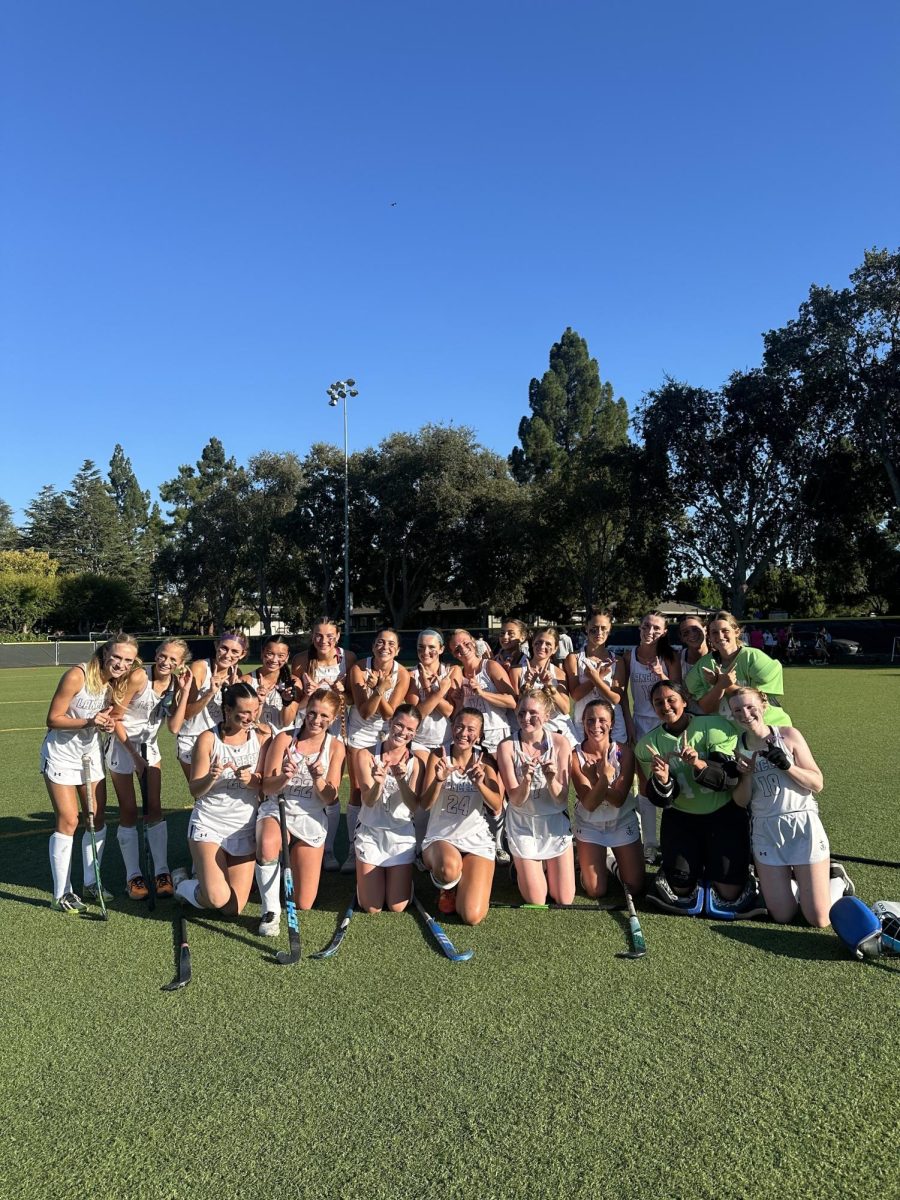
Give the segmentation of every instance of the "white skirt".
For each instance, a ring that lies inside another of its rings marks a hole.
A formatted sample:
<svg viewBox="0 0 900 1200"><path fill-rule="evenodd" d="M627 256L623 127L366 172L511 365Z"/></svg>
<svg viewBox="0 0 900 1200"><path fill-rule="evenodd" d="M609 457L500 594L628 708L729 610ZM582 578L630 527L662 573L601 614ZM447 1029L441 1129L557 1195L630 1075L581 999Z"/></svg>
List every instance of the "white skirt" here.
<svg viewBox="0 0 900 1200"><path fill-rule="evenodd" d="M248 806L240 805L232 808L202 809L194 808L189 819L188 841L218 844L230 855L241 857L255 854L256 844L255 830L256 822L255 805L248 819Z"/></svg>
<svg viewBox="0 0 900 1200"><path fill-rule="evenodd" d="M829 841L817 812L802 810L765 818L752 818L751 841L753 857L759 864L767 866L798 866L815 864L830 857Z"/></svg>
<svg viewBox="0 0 900 1200"><path fill-rule="evenodd" d="M579 841L612 848L631 844L640 840L640 829L636 813L632 808L622 820L614 823L598 825L584 820L579 820L578 810L576 807L574 830L575 838Z"/></svg>
<svg viewBox="0 0 900 1200"><path fill-rule="evenodd" d="M307 809L297 804L293 804L286 800L286 823L289 835L301 842L313 847L323 846L326 838L327 830L327 819L324 808ZM280 823L278 800L269 796L261 803L257 817L257 822L270 817Z"/></svg>
<svg viewBox="0 0 900 1200"><path fill-rule="evenodd" d="M134 759L126 746L116 738L112 738L108 747L106 761L110 771L117 774L129 775L133 773L135 769ZM161 755L155 739L146 742L148 766L157 766L161 760ZM141 744L139 739L129 739L129 743L139 757Z"/></svg>
<svg viewBox="0 0 900 1200"><path fill-rule="evenodd" d="M372 866L389 867L408 865L414 863L416 843L414 828L407 832L379 827L371 827L361 824L357 825L354 841L355 857L360 861Z"/></svg>
<svg viewBox="0 0 900 1200"><path fill-rule="evenodd" d="M83 737L80 730L52 730L47 733L41 748L40 765L41 774L51 783L67 786L73 786L82 784L83 756L87 756L89 762L90 782L95 783L105 779L105 772L100 737L93 731L87 740Z"/></svg>
<svg viewBox="0 0 900 1200"><path fill-rule="evenodd" d="M549 860L563 855L572 846L572 836L568 815L564 810L548 815L522 814L515 805L510 804L506 811L506 837L510 852L515 857L532 860Z"/></svg>

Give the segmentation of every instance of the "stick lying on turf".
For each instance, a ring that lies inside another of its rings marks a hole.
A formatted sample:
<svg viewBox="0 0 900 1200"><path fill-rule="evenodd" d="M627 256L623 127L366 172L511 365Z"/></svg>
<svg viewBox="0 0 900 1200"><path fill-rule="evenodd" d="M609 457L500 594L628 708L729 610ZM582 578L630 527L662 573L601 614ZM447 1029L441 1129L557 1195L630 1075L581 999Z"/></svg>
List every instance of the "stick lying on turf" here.
<svg viewBox="0 0 900 1200"><path fill-rule="evenodd" d="M147 827L148 819L148 801L149 783L147 775L148 765L147 742L140 744L140 754L144 764L144 768L139 777L142 811L142 834L144 865L146 873L145 878L148 890L148 911L154 912L156 904L156 888L154 872L155 867L152 861L149 847Z"/></svg>
<svg viewBox="0 0 900 1200"><path fill-rule="evenodd" d="M623 887L628 915L628 920L630 940L630 950L618 953L616 957L627 958L641 958L647 954L647 948L640 924L629 888L623 883Z"/></svg>
<svg viewBox="0 0 900 1200"><path fill-rule="evenodd" d="M425 921L444 954L452 961L457 962L468 961L474 954L474 949L458 952L442 927L426 911L416 895L414 885L411 891L411 899L419 913Z"/></svg>
<svg viewBox="0 0 900 1200"><path fill-rule="evenodd" d="M184 988L191 980L192 974L190 950L187 939L187 924L186 917L182 914L176 920L176 932L175 936L177 953L177 970L176 975L172 982L163 986L161 990L172 991Z"/></svg>
<svg viewBox="0 0 900 1200"><path fill-rule="evenodd" d="M91 760L89 755L82 755L82 781L84 789L84 800L87 824L90 841L96 891L100 909L100 919L108 921L108 914L104 897L97 852L94 819L94 804L93 789L91 779Z"/></svg>
<svg viewBox="0 0 900 1200"><path fill-rule="evenodd" d="M279 965L292 965L297 963L301 956L301 944L298 918L294 895L293 877L290 861L289 841L286 820L285 800L283 794L278 797L279 818L282 838L281 862L282 870L282 881L289 936L289 950L276 952L276 960Z"/></svg>
<svg viewBox="0 0 900 1200"><path fill-rule="evenodd" d="M336 955L346 935L350 921L356 908L356 896L355 894L341 921L330 943L324 949L309 955L308 958L315 960L329 958Z"/></svg>

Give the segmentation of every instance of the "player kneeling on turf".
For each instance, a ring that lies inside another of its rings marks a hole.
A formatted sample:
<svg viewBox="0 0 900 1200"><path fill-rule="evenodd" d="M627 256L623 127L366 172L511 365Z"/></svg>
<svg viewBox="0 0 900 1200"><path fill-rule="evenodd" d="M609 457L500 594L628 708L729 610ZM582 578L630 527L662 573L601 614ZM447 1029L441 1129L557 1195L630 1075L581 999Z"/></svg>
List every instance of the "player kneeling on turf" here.
<svg viewBox="0 0 900 1200"><path fill-rule="evenodd" d="M732 792L740 780L734 756L737 735L731 723L718 716L693 716L688 709L689 696L683 685L662 679L651 688L649 699L662 724L639 740L635 753L648 779L648 798L663 811L661 825L662 867L647 898L671 913L698 915L706 905L708 915L726 917L759 915L762 910L749 874L750 856L749 822L746 811L733 802Z"/></svg>

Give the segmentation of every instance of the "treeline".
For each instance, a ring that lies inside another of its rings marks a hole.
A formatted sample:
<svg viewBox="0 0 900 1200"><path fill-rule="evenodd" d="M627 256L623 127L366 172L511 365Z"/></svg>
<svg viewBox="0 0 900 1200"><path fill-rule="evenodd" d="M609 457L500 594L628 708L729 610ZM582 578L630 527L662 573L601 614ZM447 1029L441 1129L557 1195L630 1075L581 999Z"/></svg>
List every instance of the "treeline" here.
<svg viewBox="0 0 900 1200"><path fill-rule="evenodd" d="M765 335L761 365L732 375L717 392L670 379L644 397L632 421L579 334L568 328L551 350L548 371L531 383L516 446L507 459L481 447L468 427L427 425L414 434L397 433L349 458L351 587L355 604L374 607L400 628L432 597L472 607L570 621L575 613L598 605L631 614L665 596L743 613L776 609L807 617L900 610L898 449L900 445L900 253L872 250L842 291L813 286L795 319ZM169 628L206 632L259 618L267 630L276 616L301 629L315 613L342 611L344 463L340 449L320 442L303 457L273 449L240 464L214 436L196 461L159 487L163 510L141 488L122 446L115 446L106 477L88 460L65 491L43 487L17 529L7 504L0 509L0 627L8 631L146 628L160 622Z"/></svg>

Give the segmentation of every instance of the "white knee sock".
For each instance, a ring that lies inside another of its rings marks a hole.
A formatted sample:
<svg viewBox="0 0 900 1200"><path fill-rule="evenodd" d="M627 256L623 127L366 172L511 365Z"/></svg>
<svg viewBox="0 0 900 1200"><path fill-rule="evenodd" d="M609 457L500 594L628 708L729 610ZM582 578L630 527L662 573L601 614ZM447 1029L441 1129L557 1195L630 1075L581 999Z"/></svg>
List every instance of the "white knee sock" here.
<svg viewBox="0 0 900 1200"><path fill-rule="evenodd" d="M642 833L642 839L645 846L649 845L658 846L660 841L657 832L657 809L644 794L638 793L637 801Z"/></svg>
<svg viewBox="0 0 900 1200"><path fill-rule="evenodd" d="M85 831L82 837L82 857L84 886L93 886L96 882L92 858L91 841L89 833ZM102 863L103 850L105 846L107 827L105 826L100 830L95 831L95 839L98 865Z"/></svg>
<svg viewBox="0 0 900 1200"><path fill-rule="evenodd" d="M335 801L334 803L327 806L325 810L327 827L324 856L333 856L336 836L338 830L340 818L340 801Z"/></svg>
<svg viewBox="0 0 900 1200"><path fill-rule="evenodd" d="M152 869L155 876L169 873L169 868L167 860L167 826L164 818L156 823L147 826L147 838L152 860Z"/></svg>
<svg viewBox="0 0 900 1200"><path fill-rule="evenodd" d="M49 842L49 852L53 884L53 896L57 899L71 890L71 864L74 838L55 831L51 836Z"/></svg>
<svg viewBox="0 0 900 1200"><path fill-rule="evenodd" d="M845 883L843 878L839 877L829 879L830 901L832 905L844 896Z"/></svg>
<svg viewBox="0 0 900 1200"><path fill-rule="evenodd" d="M199 881L195 879L187 879L178 884L175 890L176 896L199 909L203 908L198 899Z"/></svg>
<svg viewBox="0 0 900 1200"><path fill-rule="evenodd" d="M357 826L360 814L360 806L354 806L348 805L346 812L347 828L349 843L349 852L348 857L355 857L354 840Z"/></svg>
<svg viewBox="0 0 900 1200"><path fill-rule="evenodd" d="M255 870L255 874L260 896L262 910L263 914L271 913L276 915L281 913L280 890L280 864L277 860L273 862L257 863Z"/></svg>
<svg viewBox="0 0 900 1200"><path fill-rule="evenodd" d="M117 839L125 866L126 881L131 879L141 874L139 854L139 847L138 832L136 827L125 827L120 824L117 833Z"/></svg>

